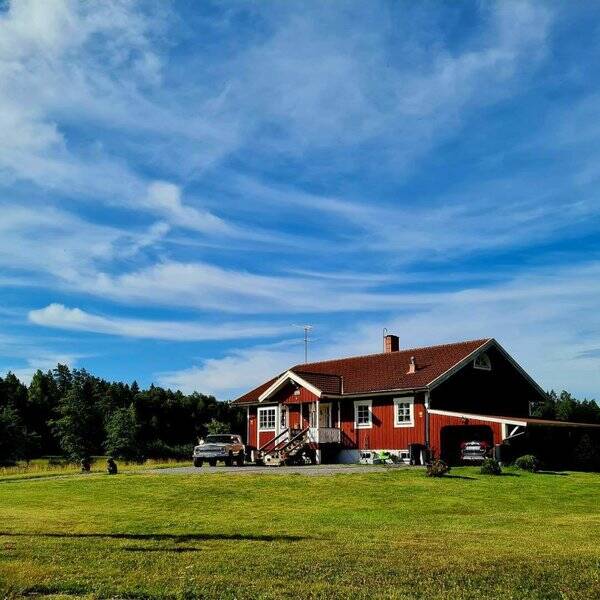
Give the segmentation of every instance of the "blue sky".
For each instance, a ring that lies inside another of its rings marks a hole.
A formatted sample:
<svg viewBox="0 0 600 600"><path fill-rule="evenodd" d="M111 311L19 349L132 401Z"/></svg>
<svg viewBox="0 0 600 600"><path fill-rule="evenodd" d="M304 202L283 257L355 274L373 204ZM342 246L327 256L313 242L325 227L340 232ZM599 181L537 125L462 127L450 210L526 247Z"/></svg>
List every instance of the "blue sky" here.
<svg viewBox="0 0 600 600"><path fill-rule="evenodd" d="M59 360L109 378L208 392L224 400L303 359L300 323L314 325L309 355L313 360L380 351L382 327L398 334L403 347L495 336L545 388L566 388L580 395L600 397L600 8L593 3L289 2L94 2L21 0L0 3L0 374L11 369L27 381L35 367L50 368Z"/></svg>

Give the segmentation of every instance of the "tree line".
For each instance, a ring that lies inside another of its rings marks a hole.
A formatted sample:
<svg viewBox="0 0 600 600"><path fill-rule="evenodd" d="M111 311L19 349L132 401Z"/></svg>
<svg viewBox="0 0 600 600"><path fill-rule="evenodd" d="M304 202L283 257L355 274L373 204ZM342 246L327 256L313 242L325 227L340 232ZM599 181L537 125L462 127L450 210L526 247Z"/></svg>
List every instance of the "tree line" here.
<svg viewBox="0 0 600 600"><path fill-rule="evenodd" d="M531 416L539 418L564 421L596 424L600 424L600 407L595 400L579 400L574 397L568 392L564 390L559 394L553 390L547 392L545 401L538 403L532 407Z"/></svg>
<svg viewBox="0 0 600 600"><path fill-rule="evenodd" d="M170 458L189 457L197 438L209 432L230 431L234 433L245 433L245 416L241 410L212 396L195 392L189 395L152 385L147 389L140 389L135 381L131 384L108 381L94 376L83 369L72 369L61 364L51 371L35 373L28 387L10 372L0 380L0 463L6 464L48 455L60 455L75 462L95 456L108 454L127 460L142 460L146 458Z"/></svg>

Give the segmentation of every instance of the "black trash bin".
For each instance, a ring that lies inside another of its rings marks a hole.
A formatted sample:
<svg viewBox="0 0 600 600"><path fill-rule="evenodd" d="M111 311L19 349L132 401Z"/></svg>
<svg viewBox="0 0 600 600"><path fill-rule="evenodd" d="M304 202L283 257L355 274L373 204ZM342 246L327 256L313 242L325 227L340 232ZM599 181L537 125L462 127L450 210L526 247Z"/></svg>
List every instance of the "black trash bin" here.
<svg viewBox="0 0 600 600"><path fill-rule="evenodd" d="M422 444L414 443L409 445L409 459L411 465L421 465L424 463L423 459L425 455L425 451L426 447Z"/></svg>

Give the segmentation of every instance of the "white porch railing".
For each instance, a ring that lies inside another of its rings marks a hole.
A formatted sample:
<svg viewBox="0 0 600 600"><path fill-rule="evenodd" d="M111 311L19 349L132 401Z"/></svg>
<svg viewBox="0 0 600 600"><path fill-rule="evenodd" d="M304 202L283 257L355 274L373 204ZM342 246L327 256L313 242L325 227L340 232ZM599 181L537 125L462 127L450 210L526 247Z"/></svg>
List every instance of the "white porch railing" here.
<svg viewBox="0 0 600 600"><path fill-rule="evenodd" d="M339 428L327 427L319 427L321 428L310 427L308 434L308 438L309 442L319 444L340 443L341 439L341 431Z"/></svg>

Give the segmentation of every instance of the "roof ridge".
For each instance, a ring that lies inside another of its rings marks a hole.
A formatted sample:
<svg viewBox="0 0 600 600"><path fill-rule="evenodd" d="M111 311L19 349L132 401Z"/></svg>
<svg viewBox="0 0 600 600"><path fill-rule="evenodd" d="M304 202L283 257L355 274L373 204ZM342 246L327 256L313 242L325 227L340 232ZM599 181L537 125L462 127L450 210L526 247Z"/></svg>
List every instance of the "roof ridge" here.
<svg viewBox="0 0 600 600"><path fill-rule="evenodd" d="M395 352L383 352L368 354L350 356L307 363L299 364L289 368L288 370L295 371L300 368L312 365L317 365L347 360L372 357L389 354L392 355L412 351L441 348L443 347L461 345L477 342L481 342L481 346L495 338L489 337L491 338L479 338L457 342L450 342L448 343L402 349Z"/></svg>

